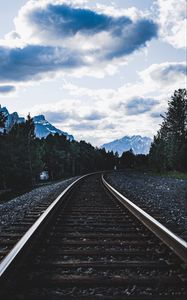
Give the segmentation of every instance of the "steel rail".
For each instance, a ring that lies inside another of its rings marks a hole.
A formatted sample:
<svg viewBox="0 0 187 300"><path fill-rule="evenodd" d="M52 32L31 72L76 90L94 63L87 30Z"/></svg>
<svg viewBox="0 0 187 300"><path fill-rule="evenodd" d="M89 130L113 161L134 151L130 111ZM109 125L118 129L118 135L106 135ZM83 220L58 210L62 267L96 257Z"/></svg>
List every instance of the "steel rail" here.
<svg viewBox="0 0 187 300"><path fill-rule="evenodd" d="M102 182L109 192L124 206L137 218L150 230L165 244L179 257L186 263L187 263L187 242L182 239L167 228L143 210L128 199L111 186L104 178L103 173L102 175Z"/></svg>
<svg viewBox="0 0 187 300"><path fill-rule="evenodd" d="M0 279L1 279L9 267L11 266L18 255L32 237L47 218L52 211L59 202L61 199L63 197L75 187L77 183L81 181L83 179L93 174L99 173L97 172L95 173L87 174L83 176L82 176L69 185L50 205L36 221L11 250L5 257L0 264Z"/></svg>

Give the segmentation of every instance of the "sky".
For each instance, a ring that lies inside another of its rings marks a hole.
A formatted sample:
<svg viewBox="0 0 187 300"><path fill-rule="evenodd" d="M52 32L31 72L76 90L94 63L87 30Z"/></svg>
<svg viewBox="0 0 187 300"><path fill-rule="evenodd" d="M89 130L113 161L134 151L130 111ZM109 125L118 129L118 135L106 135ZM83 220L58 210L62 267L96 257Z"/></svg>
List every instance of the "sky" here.
<svg viewBox="0 0 187 300"><path fill-rule="evenodd" d="M186 0L111 0L90 0L0 0L0 106L6 106L10 113L17 111L20 116L44 114L47 120L60 129L74 135L76 140L84 139L96 146L118 139L126 135L139 135L153 137L159 128L162 120L160 116L166 111L168 101L176 88L187 88L186 45L186 17L187 5Z"/></svg>

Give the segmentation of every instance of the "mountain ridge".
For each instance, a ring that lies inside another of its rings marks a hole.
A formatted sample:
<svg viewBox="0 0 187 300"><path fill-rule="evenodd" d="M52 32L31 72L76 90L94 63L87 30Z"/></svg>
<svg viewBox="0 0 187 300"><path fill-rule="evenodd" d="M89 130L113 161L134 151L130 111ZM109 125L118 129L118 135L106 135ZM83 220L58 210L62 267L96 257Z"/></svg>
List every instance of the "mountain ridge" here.
<svg viewBox="0 0 187 300"><path fill-rule="evenodd" d="M36 137L40 138L45 138L50 134L55 135L53 134L57 133L60 135L64 135L70 140L74 140L74 139L73 135L68 134L68 133L61 130L52 125L51 123L46 120L44 115L38 115L33 117L33 121L35 126L35 133ZM17 112L14 112L10 114L7 108L5 107L0 108L0 110L6 118L5 127L6 132L7 131L10 131L12 127L16 124L24 123L25 122L25 118L19 116ZM0 131L3 131L4 129L3 130Z"/></svg>
<svg viewBox="0 0 187 300"><path fill-rule="evenodd" d="M128 150L132 149L135 154L148 154L149 152L152 139L148 137L139 135L134 135L132 136L125 136L119 139L103 144L100 148L104 148L108 151L118 152L119 155ZM70 141L74 140L74 136L57 128L45 119L45 116L41 114L33 117L33 121L35 126L35 133L36 137L40 138L46 138L50 134L54 135L56 132L60 135L65 135ZM17 112L10 113L6 107L0 107L0 111L3 112L4 116L6 117L5 128L6 131L10 131L14 124L19 124L25 122L25 118L19 116ZM0 129L1 133L4 129Z"/></svg>
<svg viewBox="0 0 187 300"><path fill-rule="evenodd" d="M105 148L108 151L118 152L119 155L122 155L122 153L130 150L131 149L133 150L134 154L148 154L149 152L152 141L153 140L149 137L138 135L135 135L131 136L125 136L119 139L114 140L110 142L106 143L101 146L101 148Z"/></svg>

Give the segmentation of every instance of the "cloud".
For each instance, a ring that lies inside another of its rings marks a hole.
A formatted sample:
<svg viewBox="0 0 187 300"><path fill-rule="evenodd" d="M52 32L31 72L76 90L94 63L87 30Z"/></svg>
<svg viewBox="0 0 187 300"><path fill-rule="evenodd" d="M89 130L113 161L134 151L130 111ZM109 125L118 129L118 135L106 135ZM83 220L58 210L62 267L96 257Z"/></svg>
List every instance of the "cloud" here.
<svg viewBox="0 0 187 300"><path fill-rule="evenodd" d="M102 113L103 112L95 111L95 110L90 113L84 116L84 119L90 121L98 121L103 119L106 118L106 114Z"/></svg>
<svg viewBox="0 0 187 300"><path fill-rule="evenodd" d="M21 38L21 36L17 33L18 32L13 31L9 32L9 33L5 35L5 39L10 40L20 40Z"/></svg>
<svg viewBox="0 0 187 300"><path fill-rule="evenodd" d="M44 103L33 107L30 110L32 116L40 114L44 114L47 120L54 124L57 128L70 133L80 140L83 139L90 142L95 145L100 145L111 139L115 139L121 137L130 133L135 134L140 134L150 136L154 134L159 126L158 123L158 119L152 118L150 114L155 111L164 111L162 105L154 106L153 107L150 112L141 113L142 118L140 123L140 115L128 115L125 106L123 107L114 108L111 104L118 103L123 101L124 105L128 103L129 99L125 100L126 92L121 93L121 90L116 90L112 99L104 98L108 100L103 103L104 96L102 88L101 90L102 95L100 99L94 101L94 108L92 111L93 100L91 96L86 98L87 101L83 101L82 97L77 96L66 98L59 102ZM101 115L106 115L97 120L89 120L86 118L96 112ZM22 111L22 115L26 115L27 111ZM98 88L97 93L99 98L99 90ZM49 118L51 114L51 118Z"/></svg>
<svg viewBox="0 0 187 300"><path fill-rule="evenodd" d="M106 118L108 116L107 115L100 111L95 110L82 112L82 110L78 110L78 108L76 111L71 107L62 108L60 107L57 111L57 108L52 106L50 109L46 110L42 108L35 112L33 113L38 114L46 115L45 116L46 118L49 122L54 123L62 123L62 124L66 123L70 124L70 122L72 122L76 123L74 127L78 126L77 122L81 123L82 122L87 125L93 123L93 121L97 121L98 122Z"/></svg>
<svg viewBox="0 0 187 300"><path fill-rule="evenodd" d="M46 3L46 5L41 5L38 3L29 2L21 11L16 21L17 26L17 30L20 36L27 40L49 44L56 45L63 43L72 47L75 49L84 49L89 52L85 53L92 60L99 56L102 51L102 59L110 60L110 59L130 54L142 47L146 45L146 42L157 36L157 25L151 20L140 16L138 20L133 20L128 16L114 16L92 10L88 8L81 8L63 3L59 4ZM24 29L28 27L28 32Z"/></svg>
<svg viewBox="0 0 187 300"><path fill-rule="evenodd" d="M71 74L77 74L81 77L89 73L93 76L100 76L106 72L108 74L116 72L118 66L124 62L125 57L146 46L147 42L156 37L158 29L156 23L140 14L136 13L136 17L131 17L131 14L118 15L107 12L96 6L88 9L87 1L56 1L49 0L45 1L29 1L21 8L15 21L15 29L6 35L4 40L0 40L0 82L8 84L15 82L19 83L48 78L58 74L69 74L71 69Z"/></svg>
<svg viewBox="0 0 187 300"><path fill-rule="evenodd" d="M127 83L122 85L118 88L112 89L110 85L106 88L89 88L84 86L84 83L78 80L77 86L74 79L72 83L67 80L62 82L61 88L65 95L61 101L57 102L49 102L31 110L32 115L43 114L48 111L46 119L50 116L49 112L51 112L50 122L59 123L55 125L62 130L73 134L78 139L84 139L96 145L100 145L105 143L110 140L115 139L130 134L134 135L138 134L152 137L159 128L159 124L161 121L160 113L167 111L167 104L174 90L183 87L186 70L184 62L168 62L164 63L150 65L147 69L138 73L139 76L135 82Z"/></svg>
<svg viewBox="0 0 187 300"><path fill-rule="evenodd" d="M42 114L45 114L46 119L50 122L54 123L58 123L63 122L70 119L72 117L71 113L70 113L66 111L48 111L50 110L46 111Z"/></svg>
<svg viewBox="0 0 187 300"><path fill-rule="evenodd" d="M7 94L15 91L16 89L14 86L10 85L0 85L0 94Z"/></svg>
<svg viewBox="0 0 187 300"><path fill-rule="evenodd" d="M116 129L116 125L113 123L107 123L109 124L105 124L102 128L102 129L107 130L112 130Z"/></svg>
<svg viewBox="0 0 187 300"><path fill-rule="evenodd" d="M62 87L64 91L65 90L69 92L68 93L72 96L78 96L83 98L84 97L89 98L87 97L94 99L95 101L99 99L102 99L103 101L107 98L112 98L114 95L116 90L107 88L105 89L91 89L84 87L75 85L69 82L65 81Z"/></svg>
<svg viewBox="0 0 187 300"><path fill-rule="evenodd" d="M71 5L64 1L61 3L54 3L54 1L49 1L44 3L29 1L20 11L18 16L15 21L17 33L21 36L27 39L29 38L39 40L51 42L52 40L63 39L74 37L79 34L83 36L90 37L102 32L107 32L113 36L119 36L122 38L126 31L137 30L136 28L127 27L130 25L136 24L136 20L128 15L112 16L112 14L108 14L103 12L94 10L86 7L77 7L77 5ZM154 25L155 32L152 32L152 37L155 37L157 30L156 24L140 15L136 16L137 21L146 21L147 24ZM23 27L23 23L28 28L28 32ZM142 34L140 26L139 31L140 36ZM124 11L124 13L128 14L128 11ZM150 30L146 28L146 32Z"/></svg>
<svg viewBox="0 0 187 300"><path fill-rule="evenodd" d="M152 118L157 118L161 119L161 115L164 115L164 113L158 112L152 112L151 115Z"/></svg>
<svg viewBox="0 0 187 300"><path fill-rule="evenodd" d="M98 52L102 51L102 58L108 60L130 54L141 47L145 46L146 42L157 36L157 25L152 20L141 18L134 22L130 17L124 16L115 17L101 13L85 8L78 8L62 4L58 4L54 5L49 3L44 7L36 6L26 12L26 22L32 31L30 34L31 39L36 37L36 38L48 43L61 41L66 42L64 40L77 37L83 42L81 46L87 42L87 48L93 51L87 54L97 56ZM99 44L95 42L96 38L101 44L101 37L104 38L104 45L98 46ZM76 47L76 43L72 46Z"/></svg>
<svg viewBox="0 0 187 300"><path fill-rule="evenodd" d="M187 67L185 62L164 62L166 63L158 64L154 64L152 65L148 68L140 73L140 75L143 79L145 81L149 82L151 81L155 83L155 84L165 88L168 86L172 86L173 89L173 83L175 83L175 89L176 89L178 85L180 88L185 87L186 83L187 75Z"/></svg>
<svg viewBox="0 0 187 300"><path fill-rule="evenodd" d="M82 6L78 8L78 4L70 5L68 1L48 1L28 1L26 5L22 7L15 21L15 30L6 35L5 39L0 41L0 82L5 82L8 84L14 82L18 83L48 78L57 74L69 74L69 70L83 76L89 72L93 75L97 76L97 69L100 73L108 72L108 73L116 71L116 66L122 64L125 57L146 46L146 43L157 36L157 25L151 20L140 15L135 18L123 15L119 16L114 16L100 11Z"/></svg>
<svg viewBox="0 0 187 300"><path fill-rule="evenodd" d="M97 138L104 140L112 134L112 137L116 138L124 134L128 134L128 129L135 134L136 134L137 127L140 134L153 135L159 127L159 115L167 110L167 104L174 90L183 87L185 83L185 78L186 68L184 62L166 62L168 63L155 64L151 65L146 69L138 73L139 77L135 82L125 84L118 88L112 89L111 87L94 89L88 88L65 81L61 88L69 94L69 99L74 99L74 103L72 107L75 107L80 116L84 112L85 119L86 121L86 116L90 114L90 108L94 105L94 109L101 114L105 113L106 117L98 121ZM79 137L79 131L74 128L74 135ZM66 106L71 110L70 100L68 100ZM106 136L101 138L103 131ZM106 125L111 123L112 124L111 128ZM71 131L71 128L65 129ZM91 142L91 133L89 139ZM140 115L141 117L141 125L140 122Z"/></svg>
<svg viewBox="0 0 187 300"><path fill-rule="evenodd" d="M31 10L27 12L27 23L33 27L33 35L41 35L41 38L45 37L50 38L63 38L72 37L79 33L87 36L91 35L96 34L102 31L112 31L120 26L125 26L132 21L127 17L123 17L116 19L106 15L98 13L89 9L81 8L77 8L69 5L63 4L57 4L55 5L50 3L44 7L37 6ZM39 29L41 32L37 33Z"/></svg>
<svg viewBox="0 0 187 300"><path fill-rule="evenodd" d="M117 107L120 109L123 108L121 109L125 108L126 114L129 115L137 115L145 113L149 111L155 106L160 103L158 102L160 101L153 99L137 97L135 97L131 99L126 103L122 103L124 102L119 103Z"/></svg>
<svg viewBox="0 0 187 300"><path fill-rule="evenodd" d="M141 19L143 20L138 20L137 22L129 24L126 28L116 30L114 37L114 39L110 46L111 46L109 50L106 51L105 58L109 60L115 58L130 54L139 49L145 46L148 41L157 36L157 26L153 21L145 19Z"/></svg>
<svg viewBox="0 0 187 300"><path fill-rule="evenodd" d="M53 73L62 70L73 69L82 66L83 62L78 53L75 53L69 49L58 47L51 47L36 45L29 45L23 48L12 48L0 47L0 82L22 82L32 80L40 79L46 77L46 73Z"/></svg>
<svg viewBox="0 0 187 300"><path fill-rule="evenodd" d="M85 131L96 130L98 126L99 125L92 122L83 122L85 121L75 124L71 124L69 125L71 129L78 131Z"/></svg>
<svg viewBox="0 0 187 300"><path fill-rule="evenodd" d="M187 17L186 10L187 6L186 4L186 0L157 0L158 16L157 14L158 21L160 25L160 33L162 38L173 46L177 48L185 48L187 42L186 37Z"/></svg>

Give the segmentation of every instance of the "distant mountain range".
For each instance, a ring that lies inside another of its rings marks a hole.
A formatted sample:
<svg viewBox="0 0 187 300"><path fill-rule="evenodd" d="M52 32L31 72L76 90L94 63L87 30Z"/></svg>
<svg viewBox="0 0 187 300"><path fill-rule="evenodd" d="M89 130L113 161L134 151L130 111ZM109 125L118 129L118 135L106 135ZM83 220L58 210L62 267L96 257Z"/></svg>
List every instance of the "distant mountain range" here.
<svg viewBox="0 0 187 300"><path fill-rule="evenodd" d="M148 137L143 137L139 135L134 135L132 136L124 136L123 138L115 140L106 144L102 145L102 148L104 148L108 151L111 151L118 152L119 155L123 154L122 153L131 149L133 150L134 154L148 154L150 149L150 144L151 146L152 139Z"/></svg>
<svg viewBox="0 0 187 300"><path fill-rule="evenodd" d="M131 136L124 136L124 137L105 144L100 147L104 148L108 151L112 151L120 153L118 154L120 155L125 151L132 149L135 154L148 154L149 152L152 139L148 137L143 137L139 135L135 135ZM39 115L34 117L33 118L33 119L35 127L35 133L36 137L41 138L45 138L50 134L54 135L56 133L65 135L69 140L74 140L74 137L66 132L63 131L55 127L50 123L46 120L44 115ZM6 107L1 108L0 106L0 111L3 112L4 116L6 117L5 130L8 131L12 128L14 124L19 124L25 122L25 118L21 117L20 118L17 112L15 112L10 114Z"/></svg>
<svg viewBox="0 0 187 300"><path fill-rule="evenodd" d="M36 137L41 138L45 138L50 134L55 135L53 134L58 133L60 135L64 135L70 140L74 140L74 137L66 132L60 130L55 127L50 123L46 120L44 115L39 115L34 117L33 118L33 119L35 127L35 133ZM15 124L19 124L25 122L25 118L19 117L18 113L16 112L10 114L6 107L2 107L4 108L0 108L0 111L3 112L4 116L6 117L5 128L6 131L10 131L10 130L14 125Z"/></svg>

